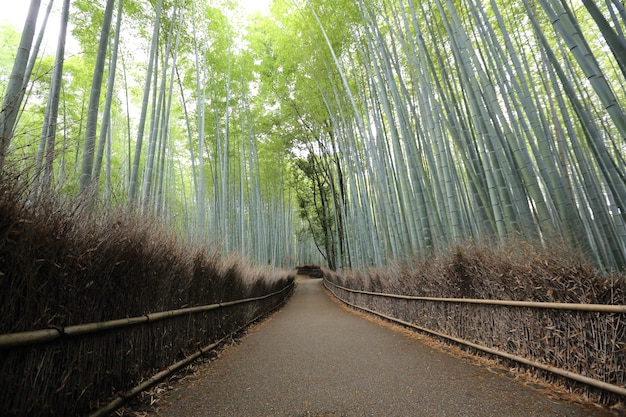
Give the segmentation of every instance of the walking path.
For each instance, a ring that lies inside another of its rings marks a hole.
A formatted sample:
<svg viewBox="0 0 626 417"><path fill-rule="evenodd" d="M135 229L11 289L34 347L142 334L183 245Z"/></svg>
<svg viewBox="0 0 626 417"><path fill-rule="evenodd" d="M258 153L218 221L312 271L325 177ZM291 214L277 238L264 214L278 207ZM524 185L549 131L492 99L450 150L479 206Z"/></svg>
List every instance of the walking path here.
<svg viewBox="0 0 626 417"><path fill-rule="evenodd" d="M251 332L242 343L208 365L202 377L188 386L176 390L167 400L170 405L156 413L160 417L257 416L436 416L440 417L519 416L610 416L605 410L549 399L545 393L482 367L432 348L405 334L363 319L341 308L323 292L320 280L304 280L299 282L294 296L283 309Z"/></svg>

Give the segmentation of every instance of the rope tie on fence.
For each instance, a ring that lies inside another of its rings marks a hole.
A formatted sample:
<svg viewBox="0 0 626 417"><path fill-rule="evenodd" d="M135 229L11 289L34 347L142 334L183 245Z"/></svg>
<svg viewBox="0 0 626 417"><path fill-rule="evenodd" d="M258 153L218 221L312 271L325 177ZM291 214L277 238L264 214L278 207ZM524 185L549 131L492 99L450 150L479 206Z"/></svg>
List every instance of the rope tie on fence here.
<svg viewBox="0 0 626 417"><path fill-rule="evenodd" d="M65 327L61 326L52 325L48 325L48 329L54 330L58 332L59 337L66 336L67 336L67 334L65 330Z"/></svg>

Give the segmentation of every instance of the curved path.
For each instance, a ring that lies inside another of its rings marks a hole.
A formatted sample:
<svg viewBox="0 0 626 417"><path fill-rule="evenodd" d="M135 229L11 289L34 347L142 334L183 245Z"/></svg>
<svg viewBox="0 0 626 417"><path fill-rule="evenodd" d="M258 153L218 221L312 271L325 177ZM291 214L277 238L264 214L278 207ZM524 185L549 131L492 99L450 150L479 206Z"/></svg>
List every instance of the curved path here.
<svg viewBox="0 0 626 417"><path fill-rule="evenodd" d="M427 346L414 338L361 318L342 309L323 292L320 280L304 280L299 283L291 301L269 320L256 327L241 343L207 366L199 380L174 392L168 399L169 406L157 412L161 417L254 416L498 416L608 416L604 410L549 399L546 395L507 377Z"/></svg>

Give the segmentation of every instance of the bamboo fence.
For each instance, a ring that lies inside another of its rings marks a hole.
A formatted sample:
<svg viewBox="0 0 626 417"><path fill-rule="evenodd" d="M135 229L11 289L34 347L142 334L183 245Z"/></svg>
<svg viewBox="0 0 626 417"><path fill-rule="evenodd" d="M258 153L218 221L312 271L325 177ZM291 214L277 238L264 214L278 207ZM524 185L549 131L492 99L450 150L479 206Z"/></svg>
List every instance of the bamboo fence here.
<svg viewBox="0 0 626 417"><path fill-rule="evenodd" d="M552 380L561 377L560 381L571 389L581 390L596 401L605 404L621 401L626 397L626 370L623 365L626 361L626 305L579 304L452 298L423 297L381 293L350 289L325 279L325 287L338 299L351 306L433 335L538 370L537 375Z"/></svg>
<svg viewBox="0 0 626 417"><path fill-rule="evenodd" d="M128 399L199 357L248 324L276 308L288 297L294 284L292 279L283 289L263 296L215 304L154 313L130 318L11 334L0 335L0 403L0 416L23 415L35 416L60 415L70 416L88 414L103 415L117 408Z"/></svg>

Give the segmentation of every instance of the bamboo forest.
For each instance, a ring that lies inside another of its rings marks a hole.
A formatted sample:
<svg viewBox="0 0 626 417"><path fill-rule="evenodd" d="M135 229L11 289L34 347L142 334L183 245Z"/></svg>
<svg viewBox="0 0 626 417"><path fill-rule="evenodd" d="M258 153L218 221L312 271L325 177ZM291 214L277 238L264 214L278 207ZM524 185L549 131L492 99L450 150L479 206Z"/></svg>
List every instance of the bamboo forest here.
<svg viewBox="0 0 626 417"><path fill-rule="evenodd" d="M626 267L626 11L620 0L276 0L252 11L233 0L32 0L19 26L4 24L0 27L0 167L26 181L25 201L50 192L62 199L84 198L106 211L129 207L157 219L188 240L213 242L223 254L236 253L257 264L287 267L305 263L322 264L334 270L383 265L416 254L433 254L464 241L519 241L548 246L557 241L579 248L599 270L620 271Z"/></svg>

